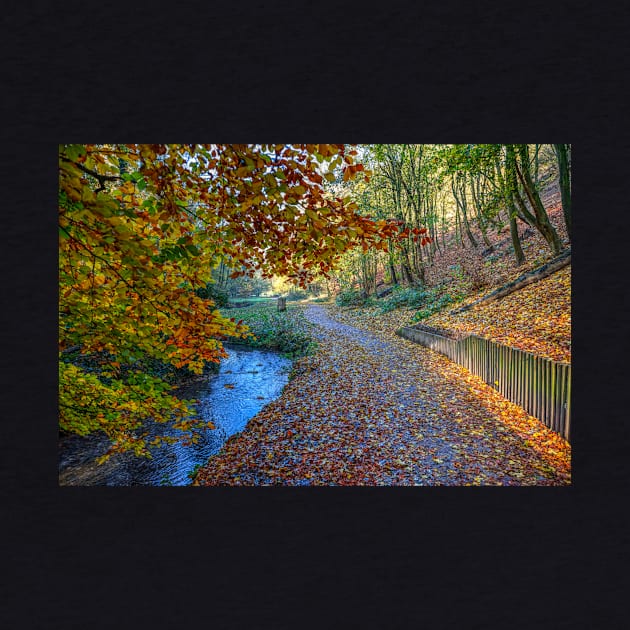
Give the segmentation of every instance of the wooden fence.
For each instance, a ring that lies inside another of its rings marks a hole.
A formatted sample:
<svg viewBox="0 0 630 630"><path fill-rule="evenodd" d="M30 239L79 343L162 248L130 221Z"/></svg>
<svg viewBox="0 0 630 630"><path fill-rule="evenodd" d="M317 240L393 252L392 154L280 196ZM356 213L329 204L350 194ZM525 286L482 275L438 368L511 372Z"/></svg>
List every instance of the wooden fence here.
<svg viewBox="0 0 630 630"><path fill-rule="evenodd" d="M531 415L539 419L548 427L570 442L571 364L560 363L472 335L458 341L410 327L405 327L397 331L398 335L432 349L465 367L501 393L504 397L522 407Z"/></svg>

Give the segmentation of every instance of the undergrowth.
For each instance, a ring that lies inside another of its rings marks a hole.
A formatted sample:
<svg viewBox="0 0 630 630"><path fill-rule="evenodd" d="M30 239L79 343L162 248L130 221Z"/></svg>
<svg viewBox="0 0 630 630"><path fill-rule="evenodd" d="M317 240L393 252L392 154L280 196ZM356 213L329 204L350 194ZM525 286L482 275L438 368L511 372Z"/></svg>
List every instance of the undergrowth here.
<svg viewBox="0 0 630 630"><path fill-rule="evenodd" d="M380 315L401 308L406 308L410 310L417 310L413 317L413 321L419 321L428 317L442 309L462 301L467 294L466 289L458 283L440 285L436 287L395 287L391 295L378 303Z"/></svg>
<svg viewBox="0 0 630 630"><path fill-rule="evenodd" d="M242 320L249 328L255 337L249 337L241 342L254 347L262 347L277 350L289 358L293 359L308 355L314 352L316 345L311 336L310 331L311 326L304 316L302 310L298 307L288 306L286 311L278 312L276 304L269 304L260 303L244 308L233 308L226 312L227 316L232 317L236 320Z"/></svg>
<svg viewBox="0 0 630 630"><path fill-rule="evenodd" d="M349 289L338 293L335 299L335 303L339 306L350 307L361 307L372 306L375 302L372 296L366 296L361 290Z"/></svg>

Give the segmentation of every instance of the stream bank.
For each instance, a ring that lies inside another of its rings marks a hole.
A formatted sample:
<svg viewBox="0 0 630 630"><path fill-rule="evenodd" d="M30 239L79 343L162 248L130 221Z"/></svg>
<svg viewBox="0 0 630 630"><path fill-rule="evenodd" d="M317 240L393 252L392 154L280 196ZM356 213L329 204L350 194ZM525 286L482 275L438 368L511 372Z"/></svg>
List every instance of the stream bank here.
<svg viewBox="0 0 630 630"><path fill-rule="evenodd" d="M166 444L152 449L152 459L137 457L130 453L114 455L102 465L95 464L95 459L107 450L109 443L104 433L84 437L73 435L61 439L59 447L59 484L77 486L101 485L114 486L149 485L190 485L190 475L196 467L205 464L211 456L219 452L228 438L244 429L248 421L266 405L280 395L288 380L291 361L277 353L264 349L253 349L248 346L225 344L229 357L221 363L219 372L187 384L177 390L177 395L183 398L198 399L199 416L206 422L212 421L216 428L204 430L198 443L186 446L180 443L170 445ZM152 435L182 435L167 425L149 422L147 427Z"/></svg>

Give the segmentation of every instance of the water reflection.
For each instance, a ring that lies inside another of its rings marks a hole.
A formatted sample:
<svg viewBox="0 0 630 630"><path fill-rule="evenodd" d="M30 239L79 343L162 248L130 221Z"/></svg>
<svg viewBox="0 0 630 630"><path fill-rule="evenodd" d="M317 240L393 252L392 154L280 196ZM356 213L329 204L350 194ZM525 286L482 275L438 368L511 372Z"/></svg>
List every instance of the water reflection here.
<svg viewBox="0 0 630 630"><path fill-rule="evenodd" d="M129 454L115 456L99 467L93 460L107 449L107 440L97 435L85 437L73 436L64 439L60 445L59 462L59 485L105 485L114 486L137 485L188 485L190 481L189 473L197 466L205 463L209 457L218 452L228 437L243 430L249 420L266 404L279 396L287 381L291 361L270 351L248 348L243 346L225 345L230 357L222 362L219 373L203 381L188 385L180 390L181 397L201 400L198 407L202 419L215 423L215 429L206 429L198 443L187 446L180 443L152 449L153 459L138 458ZM175 435L179 432L155 423L149 423L148 432Z"/></svg>

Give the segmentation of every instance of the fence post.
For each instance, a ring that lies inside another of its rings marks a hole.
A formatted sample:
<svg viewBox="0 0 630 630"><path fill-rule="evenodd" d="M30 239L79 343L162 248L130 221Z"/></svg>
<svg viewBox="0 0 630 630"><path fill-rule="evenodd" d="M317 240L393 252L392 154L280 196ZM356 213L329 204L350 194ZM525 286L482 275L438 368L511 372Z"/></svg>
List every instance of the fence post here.
<svg viewBox="0 0 630 630"><path fill-rule="evenodd" d="M507 392L506 397L512 401L512 381L513 359L513 352L512 348L507 348L506 365L506 372L507 388Z"/></svg>
<svg viewBox="0 0 630 630"><path fill-rule="evenodd" d="M499 372L499 379L498 377L499 385L499 390L501 394L505 396L504 387L504 379L505 357L505 353L504 351L505 347L501 345L499 348L500 363Z"/></svg>
<svg viewBox="0 0 630 630"><path fill-rule="evenodd" d="M522 350L517 350L515 354L518 368L517 371L517 391L516 400L518 405L525 408L525 399L527 390L526 388L527 356Z"/></svg>
<svg viewBox="0 0 630 630"><path fill-rule="evenodd" d="M539 391L538 395L539 401L538 405L539 407L539 414L537 417L546 425L545 419L544 398L543 396L545 383L544 362L542 358L538 357L539 367Z"/></svg>
<svg viewBox="0 0 630 630"><path fill-rule="evenodd" d="M560 390L561 394L560 399L560 412L562 415L562 421L564 425L564 431L566 432L568 424L567 421L567 409L566 405L567 389L567 369L565 365L563 365L560 374Z"/></svg>
<svg viewBox="0 0 630 630"><path fill-rule="evenodd" d="M541 390L542 404L541 418L544 424L548 427L550 427L549 418L547 410L547 397L548 375L547 364L548 366L548 359L542 359L541 364L543 375L542 382L543 386Z"/></svg>
<svg viewBox="0 0 630 630"><path fill-rule="evenodd" d="M495 365L494 344L491 342L486 340L485 344L486 346L486 353L487 359L486 363L487 367L487 375L488 381L491 387L495 388L494 381L494 369Z"/></svg>
<svg viewBox="0 0 630 630"><path fill-rule="evenodd" d="M553 404L553 395L555 387L555 384L553 380L553 371L552 369L553 365L550 359L546 359L546 370L547 374L545 395L546 399L546 409L548 426L554 430L555 430L554 418L552 412Z"/></svg>
<svg viewBox="0 0 630 630"><path fill-rule="evenodd" d="M509 396L507 397L511 400L514 400L514 393L516 392L516 388L514 386L514 349L509 347L507 360L508 362L508 380L509 378L508 392Z"/></svg>
<svg viewBox="0 0 630 630"><path fill-rule="evenodd" d="M512 401L516 404L522 406L522 396L523 366L524 362L523 361L524 357L521 351L514 349L512 353L513 369L513 380Z"/></svg>
<svg viewBox="0 0 630 630"><path fill-rule="evenodd" d="M277 305L277 309L280 313L280 311L286 311L286 299L285 297L281 297L279 298L278 299Z"/></svg>
<svg viewBox="0 0 630 630"><path fill-rule="evenodd" d="M492 360L491 362L492 354L492 347L491 343L486 340L484 343L485 361L485 370L486 374L485 379L487 384L492 386Z"/></svg>
<svg viewBox="0 0 630 630"><path fill-rule="evenodd" d="M558 363L550 363L551 371L551 391L549 397L551 401L551 428L558 433L562 434L559 422L560 418L558 416L558 405L556 401L556 398L558 386Z"/></svg>
<svg viewBox="0 0 630 630"><path fill-rule="evenodd" d="M540 365L538 359L538 357L534 357L534 380L535 384L534 391L534 411L533 415L540 419L539 395L540 391Z"/></svg>
<svg viewBox="0 0 630 630"><path fill-rule="evenodd" d="M556 390L557 388L557 404L559 423L559 429L564 437L566 425L565 427L564 401L564 392L563 377L565 368L563 364L558 364Z"/></svg>
<svg viewBox="0 0 630 630"><path fill-rule="evenodd" d="M545 425L549 427L549 422L547 414L546 403L546 397L547 375L546 365L547 363L545 359L541 359L541 380L542 384L541 391L541 414L540 418Z"/></svg>
<svg viewBox="0 0 630 630"><path fill-rule="evenodd" d="M476 362L477 366L476 368L476 372L478 376L481 376L482 372L481 367L481 346L480 341L478 337L477 336L475 340L476 350Z"/></svg>
<svg viewBox="0 0 630 630"><path fill-rule="evenodd" d="M571 366L568 366L567 371L567 377L566 400L566 409L565 434L565 439L570 442L570 427L571 429L570 421L571 399Z"/></svg>
<svg viewBox="0 0 630 630"><path fill-rule="evenodd" d="M536 361L538 362L538 414L536 417L545 425L545 408L543 404L543 388L545 384L545 377L543 361L540 357L536 357Z"/></svg>
<svg viewBox="0 0 630 630"><path fill-rule="evenodd" d="M521 365L520 376L520 399L521 401L520 406L529 413L527 405L527 399L529 391L529 384L528 386L529 375L528 354L522 351L518 351L518 360Z"/></svg>
<svg viewBox="0 0 630 630"><path fill-rule="evenodd" d="M535 411L536 401L537 384L536 377L536 367L535 356L529 353L527 358L529 365L530 372L530 376L529 405L529 411L530 415L536 415Z"/></svg>

